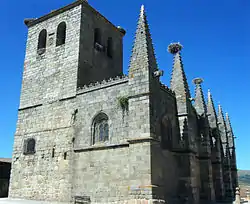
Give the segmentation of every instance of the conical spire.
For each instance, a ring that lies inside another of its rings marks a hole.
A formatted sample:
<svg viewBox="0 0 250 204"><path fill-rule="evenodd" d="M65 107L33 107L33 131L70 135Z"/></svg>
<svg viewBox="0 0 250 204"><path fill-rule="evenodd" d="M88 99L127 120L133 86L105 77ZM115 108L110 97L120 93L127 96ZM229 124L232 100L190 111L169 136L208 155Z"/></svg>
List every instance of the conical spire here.
<svg viewBox="0 0 250 204"><path fill-rule="evenodd" d="M213 101L212 95L209 89L208 91L208 95L207 110L208 118L210 127L212 128L216 128L217 126L217 117L215 107Z"/></svg>
<svg viewBox="0 0 250 204"><path fill-rule="evenodd" d="M224 117L221 105L219 105L218 108L218 123L219 129L221 134L220 134L223 147L224 153L226 153L227 152L228 144L227 131Z"/></svg>
<svg viewBox="0 0 250 204"><path fill-rule="evenodd" d="M203 81L203 79L199 78L195 78L193 81L193 82L196 86L195 91L195 101L194 106L196 110L199 115L203 115L206 116L206 111L207 113L206 106L203 93L202 89L201 84Z"/></svg>
<svg viewBox="0 0 250 204"><path fill-rule="evenodd" d="M234 140L234 136L230 120L228 113L226 113L226 125L228 136L228 137L229 148L235 148Z"/></svg>
<svg viewBox="0 0 250 204"><path fill-rule="evenodd" d="M133 47L132 55L131 57L129 69L129 74L131 78L133 74L133 72L134 72L139 70L144 72L148 70L152 73L157 70L157 64L156 60L152 41L148 23L144 6L143 4L141 7L140 15L137 26L136 35Z"/></svg>
<svg viewBox="0 0 250 204"><path fill-rule="evenodd" d="M191 95L189 89L189 88L184 70L181 56L180 52L183 46L178 43L172 43L174 44L170 44L168 48L169 52L174 55L174 62L172 71L171 84L171 89L175 92L177 100L178 110L179 114L182 114L187 113L187 99L188 101L191 97Z"/></svg>

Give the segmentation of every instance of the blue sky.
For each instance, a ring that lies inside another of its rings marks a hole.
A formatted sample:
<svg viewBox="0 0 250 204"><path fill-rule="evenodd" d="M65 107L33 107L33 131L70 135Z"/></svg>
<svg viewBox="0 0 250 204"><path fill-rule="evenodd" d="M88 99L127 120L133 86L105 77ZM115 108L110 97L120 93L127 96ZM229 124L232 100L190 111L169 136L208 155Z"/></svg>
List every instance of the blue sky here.
<svg viewBox="0 0 250 204"><path fill-rule="evenodd" d="M159 66L165 73L161 80L169 86L172 63L172 57L167 51L168 43L179 41L184 47L182 55L185 69L191 91L193 94L194 87L192 83L193 78L201 76L204 80L203 87L206 95L207 89L211 90L216 105L220 102L225 112L229 112L236 138L238 166L241 169L250 169L250 136L248 128L250 124L250 90L250 71L249 62L250 56L248 48L250 44L250 0L212 0L208 1L194 0L190 1L136 0L119 1L115 0L89 0L90 4L116 25L120 25L126 29L127 33L124 39L124 72L127 73L128 65L137 21L141 4L145 5ZM27 28L23 23L23 18L39 17L66 4L73 2L73 0L48 0L38 1L28 0L18 1L2 0L0 16L1 25L0 40L1 71L0 90L1 97L0 104L1 111L0 118L0 157L11 157L18 110L27 32Z"/></svg>

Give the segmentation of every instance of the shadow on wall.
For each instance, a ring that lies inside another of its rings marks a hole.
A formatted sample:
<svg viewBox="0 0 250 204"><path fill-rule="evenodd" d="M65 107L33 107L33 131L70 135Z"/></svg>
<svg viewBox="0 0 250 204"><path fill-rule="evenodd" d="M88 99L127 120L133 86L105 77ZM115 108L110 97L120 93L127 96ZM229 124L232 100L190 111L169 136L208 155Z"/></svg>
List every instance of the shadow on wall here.
<svg viewBox="0 0 250 204"><path fill-rule="evenodd" d="M7 197L8 197L9 182L10 178L11 166L11 159L8 159L0 158L0 198Z"/></svg>

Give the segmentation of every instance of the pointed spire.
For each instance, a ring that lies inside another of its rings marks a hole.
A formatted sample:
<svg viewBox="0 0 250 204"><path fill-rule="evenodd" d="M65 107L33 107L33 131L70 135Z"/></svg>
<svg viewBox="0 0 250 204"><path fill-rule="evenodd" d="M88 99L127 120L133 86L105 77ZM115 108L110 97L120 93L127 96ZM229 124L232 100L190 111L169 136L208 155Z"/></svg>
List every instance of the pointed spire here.
<svg viewBox="0 0 250 204"><path fill-rule="evenodd" d="M171 84L171 88L174 92L175 91L178 106L179 114L186 113L187 111L187 105L185 104L179 105L184 102L186 103L191 97L191 95L189 89L189 88L184 70L182 60L180 50L181 52L182 46L180 43L173 43L169 45L168 50L170 53L174 55L174 62L172 71ZM180 99L179 101L177 100Z"/></svg>
<svg viewBox="0 0 250 204"><path fill-rule="evenodd" d="M216 128L217 126L217 116L213 100L212 95L209 89L208 91L208 95L207 110L208 118L210 127L212 128Z"/></svg>
<svg viewBox="0 0 250 204"><path fill-rule="evenodd" d="M141 7L139 20L138 21L135 39L133 47L132 55L130 61L129 72L130 78L133 73L134 72L139 70L144 72L146 71L150 71L152 73L157 70L157 64L156 60L152 41L148 23L144 6L143 4Z"/></svg>
<svg viewBox="0 0 250 204"><path fill-rule="evenodd" d="M219 103L218 108L218 124L220 132L222 144L223 145L224 155L228 150L228 142L227 131L224 117L221 105Z"/></svg>
<svg viewBox="0 0 250 204"><path fill-rule="evenodd" d="M234 140L234 136L230 120L228 113L226 113L226 126L228 135L228 139L229 147L230 149L235 148Z"/></svg>
<svg viewBox="0 0 250 204"><path fill-rule="evenodd" d="M206 111L207 113L206 106L204 98L204 95L202 89L201 84L203 81L203 79L199 78L195 78L193 81L193 82L196 86L195 91L195 101L194 106L196 110L199 115L203 115L206 116Z"/></svg>

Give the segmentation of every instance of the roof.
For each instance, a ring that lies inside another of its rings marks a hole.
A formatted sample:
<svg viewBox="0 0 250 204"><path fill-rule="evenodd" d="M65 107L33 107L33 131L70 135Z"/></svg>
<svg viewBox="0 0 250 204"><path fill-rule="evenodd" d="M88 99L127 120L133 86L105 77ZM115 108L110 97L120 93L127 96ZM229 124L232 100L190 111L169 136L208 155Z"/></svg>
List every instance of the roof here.
<svg viewBox="0 0 250 204"><path fill-rule="evenodd" d="M48 19L57 15L73 8L82 4L83 4L88 7L91 11L103 18L104 20L110 24L117 30L121 32L121 29L118 28L106 18L90 5L89 4L86 0L77 0L72 3L65 6L56 10L54 10L47 14L39 18L31 19L25 19L28 21L24 23L29 27L30 27Z"/></svg>
<svg viewBox="0 0 250 204"><path fill-rule="evenodd" d="M0 162L9 163L11 163L12 159L10 158L0 158Z"/></svg>

